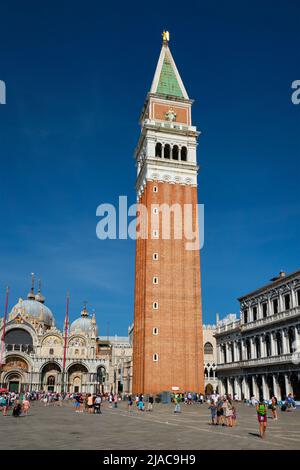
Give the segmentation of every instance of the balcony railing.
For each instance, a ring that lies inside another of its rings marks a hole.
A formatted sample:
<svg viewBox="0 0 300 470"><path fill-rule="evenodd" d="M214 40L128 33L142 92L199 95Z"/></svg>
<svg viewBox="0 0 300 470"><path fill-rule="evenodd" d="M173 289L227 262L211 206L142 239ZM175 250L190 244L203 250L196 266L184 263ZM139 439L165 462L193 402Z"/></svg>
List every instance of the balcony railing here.
<svg viewBox="0 0 300 470"><path fill-rule="evenodd" d="M230 363L218 364L218 371L220 370L238 368L253 367L257 367L265 365L279 364L291 362L293 353L288 353L278 356L272 356L246 360L232 362Z"/></svg>
<svg viewBox="0 0 300 470"><path fill-rule="evenodd" d="M163 127L163 128L170 129L190 131L196 132L197 130L195 126L192 126L181 124L174 122L156 121L158 120L145 119L145 123L146 125Z"/></svg>
<svg viewBox="0 0 300 470"><path fill-rule="evenodd" d="M299 316L300 316L300 307L295 307L293 308L276 314L272 314L264 318L260 318L254 321L245 324L241 324L241 331L248 331L248 330L257 328L271 324L280 322L287 319L288 318L293 318Z"/></svg>
<svg viewBox="0 0 300 470"><path fill-rule="evenodd" d="M216 331L216 333L221 333L234 330L240 327L240 321L239 319L232 322L226 323L227 324L217 326Z"/></svg>

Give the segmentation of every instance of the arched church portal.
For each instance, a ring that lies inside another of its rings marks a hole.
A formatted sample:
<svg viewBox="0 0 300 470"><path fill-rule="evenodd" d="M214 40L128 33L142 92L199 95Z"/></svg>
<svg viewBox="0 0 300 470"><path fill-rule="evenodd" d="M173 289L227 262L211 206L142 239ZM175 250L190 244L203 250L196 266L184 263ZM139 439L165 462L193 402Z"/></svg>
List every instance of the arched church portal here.
<svg viewBox="0 0 300 470"><path fill-rule="evenodd" d="M77 363L71 365L68 370L68 384L67 388L69 392L74 393L83 393L87 392L88 372L87 368L83 364Z"/></svg>
<svg viewBox="0 0 300 470"><path fill-rule="evenodd" d="M2 387L7 388L10 392L20 393L25 391L30 388L30 381L29 366L27 362L22 357L16 356L8 356L6 359L5 364L2 365L0 369L0 382Z"/></svg>
<svg viewBox="0 0 300 470"><path fill-rule="evenodd" d="M41 371L41 378L42 388L44 391L55 392L60 392L61 390L61 368L58 364L54 362L51 362L44 365Z"/></svg>

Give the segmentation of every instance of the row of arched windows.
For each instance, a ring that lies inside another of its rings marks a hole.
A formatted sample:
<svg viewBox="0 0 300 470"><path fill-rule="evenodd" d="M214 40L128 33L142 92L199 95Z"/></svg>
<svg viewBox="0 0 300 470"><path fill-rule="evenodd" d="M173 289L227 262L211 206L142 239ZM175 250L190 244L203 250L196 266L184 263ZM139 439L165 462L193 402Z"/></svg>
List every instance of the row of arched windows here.
<svg viewBox="0 0 300 470"><path fill-rule="evenodd" d="M274 332L273 337L274 340L272 344L271 337L271 333L266 333L264 338L265 344L265 351L266 357L281 355L284 353L283 342L283 335L284 333L280 330ZM262 358L262 354L260 338L257 335L254 339L253 347L254 345L254 356L252 353L250 338L245 339L246 356L247 360ZM242 359L242 345L240 340L238 343L238 357L236 357L234 347L232 342L229 346L231 357L228 362L227 349L224 344L222 348L223 356L223 363L234 362ZM290 327L287 331L287 353L291 353L295 352L296 348L295 343L295 331Z"/></svg>
<svg viewBox="0 0 300 470"><path fill-rule="evenodd" d="M173 145L172 148L170 144L164 144L164 145L159 142L157 144L156 142L155 152L155 156L159 158L171 159L172 158L174 160L187 161L187 149L184 145L180 149L178 145Z"/></svg>

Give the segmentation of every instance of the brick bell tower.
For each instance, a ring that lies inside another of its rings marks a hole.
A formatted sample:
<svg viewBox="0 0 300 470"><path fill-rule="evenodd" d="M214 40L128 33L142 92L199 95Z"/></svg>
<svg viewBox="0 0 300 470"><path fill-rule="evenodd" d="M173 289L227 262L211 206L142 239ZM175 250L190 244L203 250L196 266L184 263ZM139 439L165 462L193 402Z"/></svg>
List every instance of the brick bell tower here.
<svg viewBox="0 0 300 470"><path fill-rule="evenodd" d="M196 151L198 132L192 124L191 109L193 101L189 99L169 48L169 33L164 31L162 47L151 88L147 96L141 115L141 134L135 153L137 164L137 202L146 207L148 216L146 221L145 216L137 227L138 233L142 227L147 236L136 238L135 298L133 348L133 393L155 394L172 390L204 392L202 317L200 269L200 249L187 250L187 240L175 234L180 218L175 220L175 212L170 211L171 228L169 237L163 235L164 216L160 208L162 204L183 209L185 205L191 205L193 229L198 233L197 203L197 167Z"/></svg>

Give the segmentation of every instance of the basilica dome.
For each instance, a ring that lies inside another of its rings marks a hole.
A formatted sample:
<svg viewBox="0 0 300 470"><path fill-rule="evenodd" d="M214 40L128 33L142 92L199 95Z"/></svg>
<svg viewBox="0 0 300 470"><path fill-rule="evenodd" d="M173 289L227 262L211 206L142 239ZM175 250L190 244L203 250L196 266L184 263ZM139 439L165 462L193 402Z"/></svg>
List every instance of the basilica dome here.
<svg viewBox="0 0 300 470"><path fill-rule="evenodd" d="M98 336L98 330L95 318L94 316L90 317L86 308L84 308L81 313L81 317L72 322L71 326L70 327L70 332L71 334L80 333L80 332L84 334L90 336L95 330L95 336Z"/></svg>
<svg viewBox="0 0 300 470"><path fill-rule="evenodd" d="M49 326L54 326L54 322L55 323L53 314L49 308L42 303L37 300L30 299L24 300L19 298L19 302L11 309L11 314L15 315L19 313L26 318L26 314L27 316L35 318L39 321Z"/></svg>

